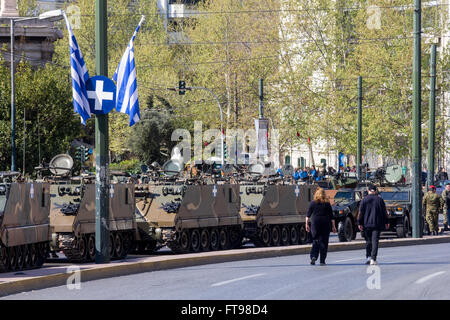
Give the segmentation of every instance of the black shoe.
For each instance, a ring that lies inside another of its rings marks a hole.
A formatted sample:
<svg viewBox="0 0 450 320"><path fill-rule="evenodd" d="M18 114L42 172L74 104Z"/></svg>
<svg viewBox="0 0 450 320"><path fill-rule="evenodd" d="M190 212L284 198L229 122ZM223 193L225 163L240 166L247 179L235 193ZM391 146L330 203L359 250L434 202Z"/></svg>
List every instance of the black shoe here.
<svg viewBox="0 0 450 320"><path fill-rule="evenodd" d="M315 263L317 259L318 258L312 258L310 263L311 265L315 265Z"/></svg>
<svg viewBox="0 0 450 320"><path fill-rule="evenodd" d="M432 235L432 234L429 230L427 234L428 236Z"/></svg>
<svg viewBox="0 0 450 320"><path fill-rule="evenodd" d="M320 266L325 266L327 264L324 262L320 262Z"/></svg>

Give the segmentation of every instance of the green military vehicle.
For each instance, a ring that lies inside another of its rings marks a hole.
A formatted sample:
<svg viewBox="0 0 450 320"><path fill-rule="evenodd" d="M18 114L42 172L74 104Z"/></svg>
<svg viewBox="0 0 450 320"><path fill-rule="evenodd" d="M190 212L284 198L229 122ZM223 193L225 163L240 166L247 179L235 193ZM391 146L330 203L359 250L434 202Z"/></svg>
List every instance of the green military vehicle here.
<svg viewBox="0 0 450 320"><path fill-rule="evenodd" d="M51 200L50 217L50 222L52 239L51 248L54 253L62 251L69 261L80 262L94 261L95 257L95 227L96 221L95 217L96 205L94 175L86 175L79 177L68 177L73 163L71 156L65 154L54 157L48 167L54 176L45 178L51 182L50 189ZM109 217L108 226L110 233L110 258L115 259L124 259L133 248L136 234L134 184L118 183L111 183L109 190ZM112 181L117 180L112 177Z"/></svg>
<svg viewBox="0 0 450 320"><path fill-rule="evenodd" d="M219 182L204 185L206 178L182 178L183 170L183 164L175 160L169 160L162 168L163 177L147 184L136 185L136 219L139 233L137 243L140 250L145 252L152 251L166 245L175 253L180 253L227 249L239 247L241 243L243 224L239 214L240 200L238 186Z"/></svg>
<svg viewBox="0 0 450 320"><path fill-rule="evenodd" d="M406 184L406 181L402 167L399 165L392 165L385 168L378 168L372 176L372 182L377 185L379 195L382 197L385 203L388 215L389 230L384 230L390 232L395 232L398 238L408 237L412 231L411 223L412 219L411 214L412 203L411 192L411 186ZM367 189L367 183L365 184L361 183L357 189L362 191Z"/></svg>
<svg viewBox="0 0 450 320"><path fill-rule="evenodd" d="M276 177L265 169L265 165L261 163L257 163L249 166L248 172L252 179L246 179L240 183L240 191L242 206L240 213L244 224L244 236L249 239L257 246L266 246L293 245L307 242L308 236L306 230L306 214L314 193L317 188L317 185L300 185L294 184L292 177L293 168L290 166L283 167L281 171L282 177ZM250 184L249 180L254 180Z"/></svg>
<svg viewBox="0 0 450 320"><path fill-rule="evenodd" d="M334 219L336 224L339 241L343 242L347 242L355 239L358 231L358 218L360 201L362 200L362 190L343 188L336 190L325 190L332 206Z"/></svg>
<svg viewBox="0 0 450 320"><path fill-rule="evenodd" d="M50 239L50 225L49 221L50 201L50 185L47 183L41 183L33 182L29 183L21 182L12 182L13 177L18 177L19 173L5 172L0 172L0 272L24 270L40 267L44 262L47 255Z"/></svg>
<svg viewBox="0 0 450 320"><path fill-rule="evenodd" d="M388 214L388 222L390 225L389 231L396 232L398 238L407 238L412 231L411 226L411 209L412 205L411 198L411 188L407 186L402 187L400 186L393 186L389 187L379 187L378 190L379 194L385 203Z"/></svg>

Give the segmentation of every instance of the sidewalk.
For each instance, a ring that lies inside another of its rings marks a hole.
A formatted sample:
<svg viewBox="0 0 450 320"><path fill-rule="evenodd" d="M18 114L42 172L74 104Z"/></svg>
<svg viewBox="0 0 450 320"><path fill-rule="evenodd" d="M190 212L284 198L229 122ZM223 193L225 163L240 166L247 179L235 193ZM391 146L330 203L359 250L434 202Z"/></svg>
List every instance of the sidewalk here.
<svg viewBox="0 0 450 320"><path fill-rule="evenodd" d="M11 294L57 286L66 285L68 278L74 273L72 267L78 268L81 281L89 281L99 279L160 270L241 260L257 259L289 255L309 254L311 244L294 246L255 248L251 247L231 250L174 255L174 254L146 256L132 256L124 260L114 261L108 264L101 264L89 263L76 265L65 262L59 263L55 262L47 263L40 269L30 270L11 273L0 273L0 297ZM450 243L450 235L429 236L419 239L408 238L400 239L390 239L380 240L380 248L387 247L421 245L443 243ZM329 252L337 251L356 250L365 249L365 241L353 241L345 243L329 243Z"/></svg>

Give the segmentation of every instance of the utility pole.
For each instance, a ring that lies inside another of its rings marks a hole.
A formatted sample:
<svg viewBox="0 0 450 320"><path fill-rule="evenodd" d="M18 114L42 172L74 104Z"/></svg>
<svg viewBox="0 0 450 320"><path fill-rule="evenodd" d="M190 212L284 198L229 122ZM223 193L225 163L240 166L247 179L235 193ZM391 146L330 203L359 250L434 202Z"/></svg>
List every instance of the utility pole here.
<svg viewBox="0 0 450 320"><path fill-rule="evenodd" d="M421 238L423 235L423 231L421 227L422 213L422 205L421 164L421 0L414 0L415 7L414 12L414 44L413 79L413 123L412 146L412 236L415 238Z"/></svg>
<svg viewBox="0 0 450 320"><path fill-rule="evenodd" d="M263 103L264 99L263 84L263 79L260 79L259 82L259 119L263 119L264 117L264 108Z"/></svg>
<svg viewBox="0 0 450 320"><path fill-rule="evenodd" d="M363 98L362 93L362 78L360 75L358 78L358 102L357 123L357 178L359 182L361 179L361 174L362 152L362 102Z"/></svg>
<svg viewBox="0 0 450 320"><path fill-rule="evenodd" d="M11 123L11 146L12 150L11 163L11 171L16 171L17 167L16 166L16 157L15 134L15 119L16 115L15 102L15 85L14 54L14 47L15 43L14 26L15 21L11 18L10 25L10 34L11 40L10 38L11 66Z"/></svg>
<svg viewBox="0 0 450 320"><path fill-rule="evenodd" d="M96 225L95 223L96 255L95 261L97 264L110 262L109 245L110 240L109 229L109 197L108 193L109 187L109 164L108 153L109 149L108 114L97 114L95 118L96 168ZM108 77L107 52L107 0L96 0L95 5L96 12L95 21L96 45L96 74Z"/></svg>
<svg viewBox="0 0 450 320"><path fill-rule="evenodd" d="M430 87L429 110L429 124L428 147L428 163L427 186L433 185L434 183L435 154L435 101L436 79L436 44L432 44L431 48L430 65Z"/></svg>

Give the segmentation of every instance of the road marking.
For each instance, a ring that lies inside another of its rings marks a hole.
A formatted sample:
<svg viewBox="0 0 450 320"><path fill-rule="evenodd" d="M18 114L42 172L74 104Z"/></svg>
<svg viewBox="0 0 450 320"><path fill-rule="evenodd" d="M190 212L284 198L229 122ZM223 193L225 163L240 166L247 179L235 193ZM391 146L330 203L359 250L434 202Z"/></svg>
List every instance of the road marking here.
<svg viewBox="0 0 450 320"><path fill-rule="evenodd" d="M343 260L339 260L335 261L335 263L342 262L350 261L355 260L364 260L363 258L359 257L357 258L347 259Z"/></svg>
<svg viewBox="0 0 450 320"><path fill-rule="evenodd" d="M244 277L233 279L225 281L212 284L211 287L219 286L234 282L251 278L258 277L265 275L265 273L259 273L261 274L257 274Z"/></svg>
<svg viewBox="0 0 450 320"><path fill-rule="evenodd" d="M445 271L440 271L442 272L437 272L421 278L414 283L419 284L420 284L425 282L435 277L445 273Z"/></svg>

